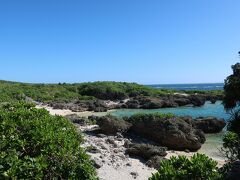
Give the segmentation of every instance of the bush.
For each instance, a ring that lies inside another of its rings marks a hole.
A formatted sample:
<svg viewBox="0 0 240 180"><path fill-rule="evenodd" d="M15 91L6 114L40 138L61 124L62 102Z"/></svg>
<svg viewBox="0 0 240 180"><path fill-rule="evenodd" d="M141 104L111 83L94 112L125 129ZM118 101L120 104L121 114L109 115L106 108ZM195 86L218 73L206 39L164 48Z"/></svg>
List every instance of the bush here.
<svg viewBox="0 0 240 180"><path fill-rule="evenodd" d="M63 117L57 116L51 116L46 110L34 108L32 104L19 103L3 105L0 109L0 179L96 179L96 173L88 156L80 146L80 144L83 140L81 135L77 131L74 125Z"/></svg>
<svg viewBox="0 0 240 180"><path fill-rule="evenodd" d="M141 122L156 121L164 119L168 119L176 117L175 116L175 115L171 113L161 114L163 113L151 113L147 114L143 113L137 113L139 114L135 114L128 118L129 117L124 117L124 119L133 124L135 124Z"/></svg>
<svg viewBox="0 0 240 180"><path fill-rule="evenodd" d="M160 168L157 173L153 174L151 178L148 179L151 180L212 180L221 179L221 175L218 171L217 164L217 162L211 159L205 155L203 154L195 154L194 156L189 159L185 156L171 157L170 160L162 161L160 167Z"/></svg>
<svg viewBox="0 0 240 180"><path fill-rule="evenodd" d="M225 155L230 162L233 162L239 159L240 159L240 139L238 135L239 134L237 134L233 132L229 132L225 134L223 138L223 144L222 153L223 151Z"/></svg>

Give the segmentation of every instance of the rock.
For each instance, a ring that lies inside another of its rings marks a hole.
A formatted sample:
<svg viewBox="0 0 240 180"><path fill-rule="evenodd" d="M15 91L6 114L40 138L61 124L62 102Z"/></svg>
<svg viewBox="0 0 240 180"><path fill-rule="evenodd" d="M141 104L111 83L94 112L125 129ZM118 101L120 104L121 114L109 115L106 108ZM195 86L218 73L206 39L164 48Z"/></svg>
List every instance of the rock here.
<svg viewBox="0 0 240 180"><path fill-rule="evenodd" d="M132 175L134 179L135 179L140 175L136 172L131 172L130 175Z"/></svg>
<svg viewBox="0 0 240 180"><path fill-rule="evenodd" d="M171 149L178 150L183 150L188 149L191 151L196 151L201 148L201 145L205 142L205 138L204 133L199 130L195 128L185 120L180 117L163 117L155 115L147 114L149 115L144 115L137 117L129 117L128 121L133 123L133 126L131 128L131 132L146 138L155 142L162 146L165 146Z"/></svg>
<svg viewBox="0 0 240 180"><path fill-rule="evenodd" d="M104 134L97 134L98 137L103 138L108 137Z"/></svg>
<svg viewBox="0 0 240 180"><path fill-rule="evenodd" d="M231 168L229 172L228 171L226 178L224 179L229 180L239 180L240 174L240 161L238 161L240 160L236 161L231 164Z"/></svg>
<svg viewBox="0 0 240 180"><path fill-rule="evenodd" d="M95 154L98 153L102 152L98 149L96 149L98 148L94 146L90 146L88 147L87 148L87 152Z"/></svg>
<svg viewBox="0 0 240 180"><path fill-rule="evenodd" d="M136 109L140 108L140 105L138 100L128 100L130 101L126 102L125 106L130 109ZM122 107L123 107L123 106L122 105Z"/></svg>
<svg viewBox="0 0 240 180"><path fill-rule="evenodd" d="M164 107L165 101L160 99L154 98L143 98L145 99L141 99L141 108L146 109L156 109Z"/></svg>
<svg viewBox="0 0 240 180"><path fill-rule="evenodd" d="M157 156L155 155L162 156L166 156L167 154L166 150L168 150L164 147L156 146L148 144L140 144L134 143L129 146L129 147L126 151L127 154L129 154L129 156L135 156L140 157L146 159L148 159L152 157L153 156Z"/></svg>
<svg viewBox="0 0 240 180"><path fill-rule="evenodd" d="M100 160L96 158L93 159L94 167L98 169L102 167L103 166L103 162Z"/></svg>
<svg viewBox="0 0 240 180"><path fill-rule="evenodd" d="M119 133L116 133L117 138L123 138L123 135L122 134L118 132Z"/></svg>
<svg viewBox="0 0 240 180"><path fill-rule="evenodd" d="M115 147L117 147L117 143L113 140L115 139L109 138L105 140L107 141L106 142L113 145Z"/></svg>
<svg viewBox="0 0 240 180"><path fill-rule="evenodd" d="M96 107L94 110L94 112L107 112L108 109L104 107Z"/></svg>
<svg viewBox="0 0 240 180"><path fill-rule="evenodd" d="M64 103L56 103L54 102L49 105L54 109L67 109L67 105Z"/></svg>
<svg viewBox="0 0 240 180"><path fill-rule="evenodd" d="M191 95L189 98L191 102L191 104L193 104L195 106L203 106L204 105L206 101L206 97L205 97L201 95Z"/></svg>
<svg viewBox="0 0 240 180"><path fill-rule="evenodd" d="M150 158L146 163L147 166L152 168L159 169L162 161L163 161L167 159L161 156L154 156Z"/></svg>
<svg viewBox="0 0 240 180"><path fill-rule="evenodd" d="M131 167L132 165L130 162L125 165Z"/></svg>
<svg viewBox="0 0 240 180"><path fill-rule="evenodd" d="M100 130L103 134L111 135L110 134L114 135L119 132L122 133L127 132L128 130L131 126L131 124L121 119L119 119L113 116L107 115L109 116L106 116L100 117L97 121L98 126L99 124Z"/></svg>
<svg viewBox="0 0 240 180"><path fill-rule="evenodd" d="M131 141L127 139L126 139L124 143L124 147L126 148L130 148L129 147L131 143Z"/></svg>
<svg viewBox="0 0 240 180"><path fill-rule="evenodd" d="M87 123L87 119L77 116L79 115L73 114L69 114L71 115L66 115L65 118L66 118L72 122L80 125L86 125Z"/></svg>
<svg viewBox="0 0 240 180"><path fill-rule="evenodd" d="M178 104L178 106L185 106L192 103L191 102L187 97L176 96L174 100L174 102Z"/></svg>
<svg viewBox="0 0 240 180"><path fill-rule="evenodd" d="M200 129L205 133L217 133L221 132L224 127L226 126L226 122L222 119L218 119L214 117L209 117L203 118L205 117L201 117L196 119L195 120L193 124L194 127L198 129Z"/></svg>

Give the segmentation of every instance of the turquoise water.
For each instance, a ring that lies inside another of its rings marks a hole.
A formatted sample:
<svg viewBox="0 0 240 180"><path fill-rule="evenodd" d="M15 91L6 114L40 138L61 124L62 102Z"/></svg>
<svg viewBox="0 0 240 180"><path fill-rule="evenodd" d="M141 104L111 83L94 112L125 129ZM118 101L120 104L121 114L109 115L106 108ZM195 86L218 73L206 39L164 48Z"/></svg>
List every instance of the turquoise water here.
<svg viewBox="0 0 240 180"><path fill-rule="evenodd" d="M214 104L209 103L211 102L206 102L204 106L200 107L186 107L188 106L183 107L171 108L151 109L122 109L116 110L110 113L111 114L120 117L126 116L130 116L137 113L153 113L157 112L162 113L172 113L179 116L191 116L194 118L202 116L203 117L209 116L213 116L218 118L222 118L226 120L230 119L229 118L229 114L226 113L223 106L221 101L218 101Z"/></svg>
<svg viewBox="0 0 240 180"><path fill-rule="evenodd" d="M130 116L137 113L153 113L157 112L162 113L172 113L179 116L191 116L194 118L202 116L203 117L209 116L213 116L218 118L222 118L226 120L226 121L229 119L230 115L226 113L223 106L221 101L218 101L214 104L209 103L211 102L206 102L204 106L200 107L184 107L170 108L154 109L150 110L142 109L121 109L113 111L109 114L120 117L129 116ZM224 159L222 155L220 150L222 146L222 136L224 135L224 131L220 133L216 134L207 134L206 137L206 141L202 146L202 147L199 151L200 153L204 153L209 156L217 160L218 159Z"/></svg>

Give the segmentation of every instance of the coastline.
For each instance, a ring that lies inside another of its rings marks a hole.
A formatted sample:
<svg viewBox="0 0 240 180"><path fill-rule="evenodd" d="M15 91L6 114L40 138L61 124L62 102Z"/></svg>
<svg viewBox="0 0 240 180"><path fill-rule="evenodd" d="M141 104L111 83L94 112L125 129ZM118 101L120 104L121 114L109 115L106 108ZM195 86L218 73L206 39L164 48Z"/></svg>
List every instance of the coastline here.
<svg viewBox="0 0 240 180"><path fill-rule="evenodd" d="M83 146L87 151L88 147L94 147L95 151L87 153L95 163L97 167L97 173L101 180L117 180L121 179L128 180L134 180L132 179L143 180L148 179L154 173L158 170L149 167L145 164L146 162L139 159L133 158L126 154L126 149L124 146L125 142L131 140L124 137L120 138L116 136L107 136L99 137L95 135L91 134L91 130L97 127L97 125L82 125L76 124L76 126L79 130L83 132L85 141ZM211 139L208 139L209 135L206 135L207 139L205 143L202 147L198 152L190 152L170 150L166 151L167 153L166 159L169 159L173 156L185 155L186 157L190 157L197 153L203 153L207 155L218 163L217 167L221 167L227 162L219 156L214 155L211 152L216 150L214 147L208 147L208 141L211 145ZM76 114L82 117L85 117L93 115L96 116L103 116L116 110L111 110L107 112L95 112L91 111L79 112L74 112L70 110L53 109L53 108L48 106L38 105L37 108L44 108L49 111L53 115L59 115L64 116L72 114ZM115 143L109 143L109 140L113 141ZM210 149L212 151L210 152L205 151Z"/></svg>

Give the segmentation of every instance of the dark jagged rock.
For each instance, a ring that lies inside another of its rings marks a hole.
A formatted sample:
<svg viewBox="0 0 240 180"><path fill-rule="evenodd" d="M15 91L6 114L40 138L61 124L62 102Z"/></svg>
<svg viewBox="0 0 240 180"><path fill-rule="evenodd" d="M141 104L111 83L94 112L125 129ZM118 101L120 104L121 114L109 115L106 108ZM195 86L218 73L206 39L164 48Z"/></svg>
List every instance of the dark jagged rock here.
<svg viewBox="0 0 240 180"><path fill-rule="evenodd" d="M206 100L205 96L199 95L193 95L189 96L189 98L190 102L191 100L191 104L193 104L195 106L203 106L205 104Z"/></svg>
<svg viewBox="0 0 240 180"><path fill-rule="evenodd" d="M176 97L174 100L175 103L179 105L177 106L185 106L191 104L191 102L188 98L182 97Z"/></svg>
<svg viewBox="0 0 240 180"><path fill-rule="evenodd" d="M148 144L141 144L133 143L132 145L131 143L127 149L126 153L130 155L128 156L135 156L140 157L147 160L154 156L161 156L163 157L167 155L167 151L166 153L167 148L158 146L156 146Z"/></svg>
<svg viewBox="0 0 240 180"><path fill-rule="evenodd" d="M161 118L156 116L146 115L140 119L132 119L135 117L131 117L127 120L130 122L134 122L133 126L131 128L131 132L132 132L146 138L156 142L162 146L165 146L171 149L179 150L183 150L188 149L191 151L196 151L201 148L201 145L205 142L205 138L204 133L200 130L194 128L190 123L183 119L178 117L166 118Z"/></svg>
<svg viewBox="0 0 240 180"><path fill-rule="evenodd" d="M141 99L141 108L146 109L156 109L164 107L164 103L166 102L160 99L154 98L143 98L145 99Z"/></svg>
<svg viewBox="0 0 240 180"><path fill-rule="evenodd" d="M99 117L97 120L97 124L99 125L100 129L100 131L104 134L108 134L106 135L112 134L114 135L118 133L118 132L123 133L127 131L131 126L131 124L121 119L119 119L113 116L105 116L103 117Z"/></svg>
<svg viewBox="0 0 240 180"><path fill-rule="evenodd" d="M128 100L130 101L126 102L125 106L130 109L136 109L140 108L140 105L138 100L131 99L133 100Z"/></svg>
<svg viewBox="0 0 240 180"><path fill-rule="evenodd" d="M202 117L195 119L195 120L193 124L195 128L200 129L205 133L217 133L221 132L224 127L226 126L226 122L222 119L218 119L214 117Z"/></svg>

